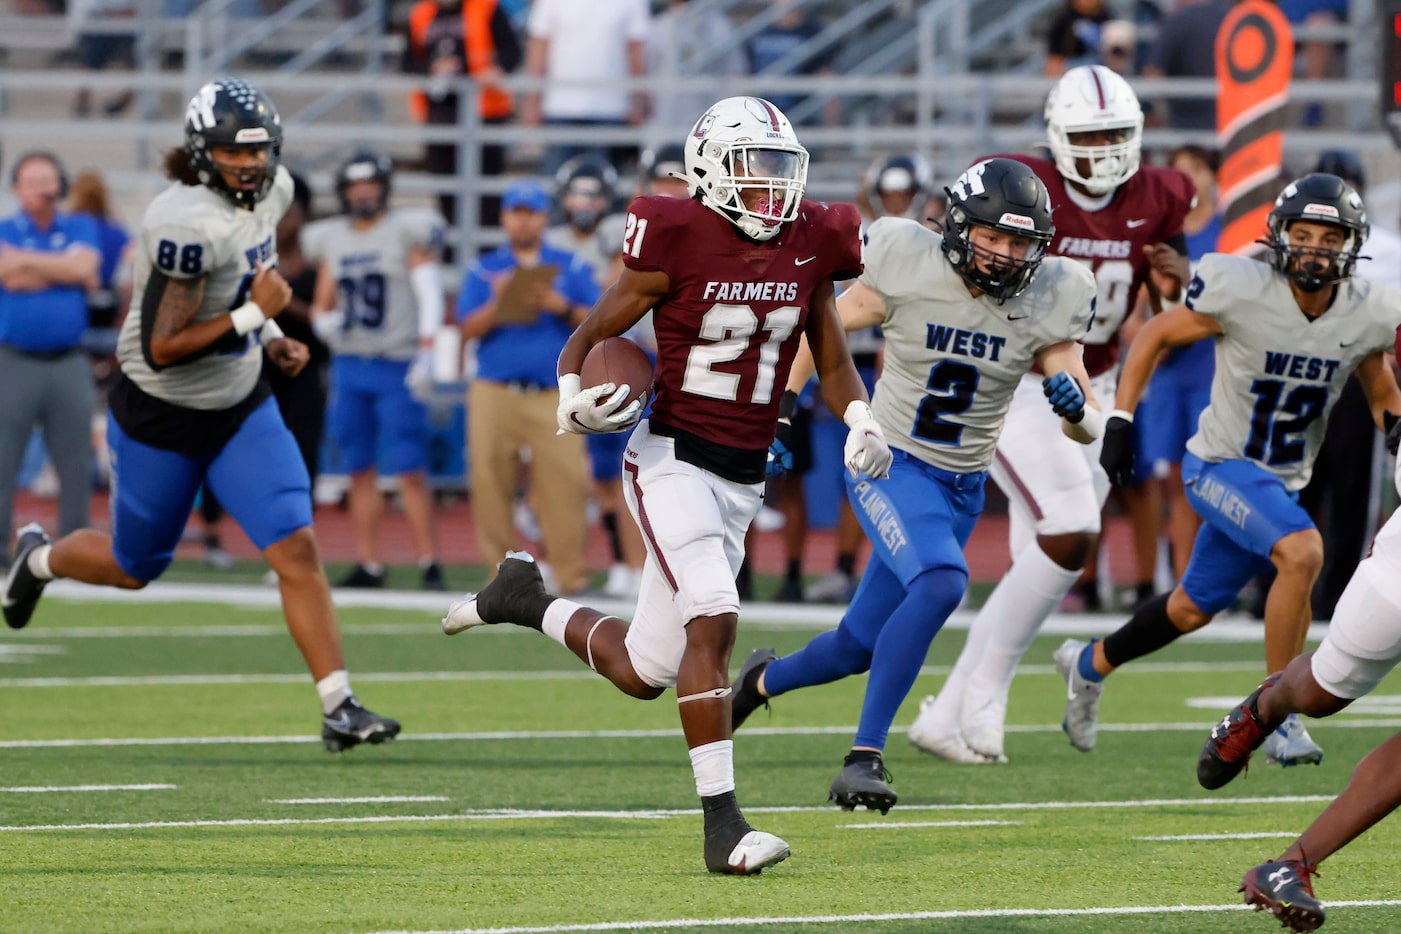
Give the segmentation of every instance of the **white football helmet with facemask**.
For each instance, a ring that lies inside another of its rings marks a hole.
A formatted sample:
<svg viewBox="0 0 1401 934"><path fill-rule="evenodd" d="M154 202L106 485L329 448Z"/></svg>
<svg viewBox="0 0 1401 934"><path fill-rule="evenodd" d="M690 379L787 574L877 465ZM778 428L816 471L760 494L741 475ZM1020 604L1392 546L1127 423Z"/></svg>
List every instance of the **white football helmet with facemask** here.
<svg viewBox="0 0 1401 934"><path fill-rule="evenodd" d="M697 121L685 148L685 167L692 197L699 192L704 203L736 226L743 234L757 241L766 241L778 234L784 224L796 219L806 184L809 156L807 150L800 144L787 117L771 103L758 97L732 97L717 102ZM745 192L759 192L752 206L744 199Z"/></svg>
<svg viewBox="0 0 1401 934"><path fill-rule="evenodd" d="M1066 180L1081 184L1093 196L1108 194L1132 177L1140 167L1144 115L1134 91L1122 77L1103 65L1085 65L1068 70L1050 91L1044 110L1046 127L1057 170ZM1072 144L1071 135L1102 131L1113 133L1118 137L1115 141L1098 145ZM1082 159L1087 165L1088 172L1081 172Z"/></svg>

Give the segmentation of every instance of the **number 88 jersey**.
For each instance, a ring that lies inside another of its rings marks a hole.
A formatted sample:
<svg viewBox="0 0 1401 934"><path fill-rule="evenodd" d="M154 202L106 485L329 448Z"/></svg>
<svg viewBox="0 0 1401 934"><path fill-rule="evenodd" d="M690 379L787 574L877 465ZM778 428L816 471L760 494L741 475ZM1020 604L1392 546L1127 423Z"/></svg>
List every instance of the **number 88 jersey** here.
<svg viewBox="0 0 1401 934"><path fill-rule="evenodd" d="M288 171L280 165L271 192L250 210L237 207L205 185L189 186L176 182L152 200L143 218L134 265L135 278L132 306L119 335L117 353L122 370L142 391L172 404L192 409L221 410L239 403L253 391L262 370L261 348L255 335L236 336L231 331L204 354L157 369L147 357L151 329L168 280L205 278L205 291L194 321L214 320L245 303L257 264L276 266L276 225L291 203L293 185Z"/></svg>
<svg viewBox="0 0 1401 934"><path fill-rule="evenodd" d="M694 434L712 443L745 451L764 451L773 442L779 403L816 288L826 281L851 278L861 272L860 216L854 205L801 201L798 217L773 238L761 243L742 237L729 222L697 200L647 196L632 201L625 223L622 258L629 270L666 273L670 291L654 309L657 355L652 421Z"/></svg>
<svg viewBox="0 0 1401 934"><path fill-rule="evenodd" d="M1042 348L1081 339L1094 317L1095 282L1088 268L1065 258L1045 257L1025 291L999 305L986 295L975 298L941 249L941 236L912 220L891 217L877 220L868 231L861 282L881 295L885 304L885 361L873 402L874 413L891 447L905 451L938 468L957 473L981 472L991 465L998 438L1016 388Z"/></svg>

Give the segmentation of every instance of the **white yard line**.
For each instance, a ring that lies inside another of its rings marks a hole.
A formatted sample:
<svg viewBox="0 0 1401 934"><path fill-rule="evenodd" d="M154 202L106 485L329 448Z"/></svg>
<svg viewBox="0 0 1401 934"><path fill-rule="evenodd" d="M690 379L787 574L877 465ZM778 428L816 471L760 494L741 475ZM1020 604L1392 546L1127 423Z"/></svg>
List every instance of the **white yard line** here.
<svg viewBox="0 0 1401 934"><path fill-rule="evenodd" d="M314 798L264 799L265 803L292 805L349 804L376 803L404 803L445 802L451 799L445 796L426 796L383 796L334 798L328 797Z"/></svg>
<svg viewBox="0 0 1401 934"><path fill-rule="evenodd" d="M260 826L442 822L585 819L630 821L696 817L702 813L696 809L608 810L492 809L468 809L459 813L435 815L379 815L314 818L257 818L0 826L0 833L51 831L203 828ZM1273 806L1288 803L1314 803L1333 800L1327 795L1245 798L1194 798L1139 800L1033 802L986 804L949 804L900 806L904 812L1023 811L1222 806L1257 804ZM746 807L748 813L782 813L839 814L828 806Z"/></svg>
<svg viewBox="0 0 1401 934"><path fill-rule="evenodd" d="M255 736L212 736L42 739L0 741L0 749L228 745L294 744L317 742L320 736L304 735ZM459 742L554 740L642 739L679 737L683 734L679 728L645 729L468 732L454 733L413 733L402 735L395 742ZM1099 731L1109 733L1170 732L1208 731L1212 721L1197 722L1147 723L1100 723ZM745 735L785 736L850 734L854 728L853 724L803 727L745 727ZM1331 729L1401 728L1401 718L1377 718L1373 719L1330 719L1314 727L1325 732ZM1061 733L1061 728L1058 724L1007 725L1008 733ZM906 727L893 727L891 734L905 733Z"/></svg>
<svg viewBox="0 0 1401 934"><path fill-rule="evenodd" d="M839 825L840 829L854 830L859 829L899 829L922 828L954 828L1000 826L1021 826L1024 822L1016 821L982 820L983 821L911 821L907 822L895 821Z"/></svg>
<svg viewBox="0 0 1401 934"><path fill-rule="evenodd" d="M648 931L682 928L709 927L732 929L776 925L813 924L848 925L892 921L951 920L986 918L1041 918L1170 914L1201 914L1244 911L1251 907L1241 903L1217 905L1166 905L1052 909L1048 908L1028 909L1011 908L844 915L798 915L779 917L739 917L715 919L696 918L534 926L392 931L379 934L572 934L576 932ZM1329 901L1326 906L1331 910L1336 908L1401 906L1401 900L1375 900Z"/></svg>
<svg viewBox="0 0 1401 934"><path fill-rule="evenodd" d="M178 787L173 784L96 784L92 785L56 786L28 786L0 787L0 793L77 793L96 792L173 790Z"/></svg>
<svg viewBox="0 0 1401 934"><path fill-rule="evenodd" d="M1295 838L1300 835L1296 832L1284 832L1279 832L1194 834L1152 836L1136 836L1131 839L1142 841L1204 841L1227 840L1245 840L1279 838Z"/></svg>

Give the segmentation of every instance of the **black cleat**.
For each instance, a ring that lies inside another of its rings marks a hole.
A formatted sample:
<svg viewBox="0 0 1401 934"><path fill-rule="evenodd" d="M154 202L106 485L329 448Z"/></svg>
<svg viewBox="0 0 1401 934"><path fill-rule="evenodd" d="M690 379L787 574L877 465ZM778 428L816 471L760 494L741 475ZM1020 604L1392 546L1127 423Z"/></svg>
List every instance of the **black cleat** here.
<svg viewBox="0 0 1401 934"><path fill-rule="evenodd" d="M707 869L713 873L744 875L756 875L769 866L787 859L791 852L789 844L774 835L754 830L743 817L734 801L734 792L730 792L708 799L702 799L705 813L705 839L704 852Z"/></svg>
<svg viewBox="0 0 1401 934"><path fill-rule="evenodd" d="M45 587L48 582L35 575L29 567L28 560L35 549L52 542L38 523L31 523L19 530L14 561L5 578L3 595L0 599L0 608L9 627L13 629L22 629L28 624Z"/></svg>
<svg viewBox="0 0 1401 934"><path fill-rule="evenodd" d="M422 570L421 586L424 591L443 592L446 588L442 568L439 562L434 561Z"/></svg>
<svg viewBox="0 0 1401 934"><path fill-rule="evenodd" d="M863 806L870 810L878 810L884 815L896 804L898 796L889 783L892 779L891 773L884 767L883 760L878 753L871 757L854 758L848 754L844 766L832 783L829 794L829 801L836 804L844 810L853 810L858 806Z"/></svg>
<svg viewBox="0 0 1401 934"><path fill-rule="evenodd" d="M470 594L452 604L442 623L443 632L451 636L478 625L511 623L540 630L545 610L555 598L546 592L538 566L532 556L524 552L509 552L499 564L497 576L477 594Z"/></svg>
<svg viewBox="0 0 1401 934"><path fill-rule="evenodd" d="M399 722L393 719L380 716L363 707L352 697L344 701L332 714L323 716L322 742L328 752L338 753L362 743L379 744L393 740L401 730Z"/></svg>
<svg viewBox="0 0 1401 934"><path fill-rule="evenodd" d="M732 731L739 728L756 709L769 706L769 698L761 694L757 687L759 677L769 664L777 658L775 650L771 648L755 648L750 654L742 666L734 683L732 698Z"/></svg>
<svg viewBox="0 0 1401 934"><path fill-rule="evenodd" d="M1254 906L1256 911L1268 910L1280 921L1282 926L1294 932L1311 932L1317 930L1325 921L1325 910L1312 891L1310 876L1318 874L1316 865L1304 861L1282 860L1262 864L1250 870L1243 879L1239 891L1245 893L1245 904Z"/></svg>
<svg viewBox="0 0 1401 934"><path fill-rule="evenodd" d="M1207 790L1219 789L1230 782L1243 770L1247 768L1251 753L1265 742L1272 730L1259 723L1257 706L1260 695L1279 681L1283 673L1277 673L1266 679L1239 705L1231 710L1213 728L1200 753L1197 768L1198 783Z"/></svg>
<svg viewBox="0 0 1401 934"><path fill-rule="evenodd" d="M372 572L360 564L356 564L350 572L335 585L339 588L362 589L374 589L383 588L385 581L385 574L383 570L377 573Z"/></svg>

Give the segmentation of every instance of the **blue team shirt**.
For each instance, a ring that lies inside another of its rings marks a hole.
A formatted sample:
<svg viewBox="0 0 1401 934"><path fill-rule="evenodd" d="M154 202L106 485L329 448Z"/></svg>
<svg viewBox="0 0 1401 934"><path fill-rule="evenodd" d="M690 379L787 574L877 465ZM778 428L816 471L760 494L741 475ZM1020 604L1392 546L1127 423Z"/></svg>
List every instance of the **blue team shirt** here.
<svg viewBox="0 0 1401 934"><path fill-rule="evenodd" d="M573 329L567 317L543 312L534 323L504 325L493 329L480 339L477 351L478 378L501 382L522 381L549 388L557 385L557 359ZM601 293L588 264L575 254L544 244L540 254L540 265L557 267L560 271L552 286L574 306L593 306ZM480 258L465 274L457 305L457 317L460 322L487 303L492 296L491 279L518 266L508 244Z"/></svg>
<svg viewBox="0 0 1401 934"><path fill-rule="evenodd" d="M0 285L0 343L22 351L35 352L58 351L78 346L88 323L86 291L81 285L51 287L34 291L10 291ZM58 213L48 230L40 230L25 213L20 212L0 222L0 243L18 248L57 254L65 252L77 242L99 250L99 234L93 219L89 215Z"/></svg>
<svg viewBox="0 0 1401 934"><path fill-rule="evenodd" d="M1161 362L1160 366L1184 373L1192 374L1205 385L1209 385L1214 370L1215 356L1215 340L1208 338L1169 352ZM1187 255L1193 266L1207 253L1215 252L1222 229L1222 217L1219 213L1214 215L1206 226L1194 234L1185 234Z"/></svg>

